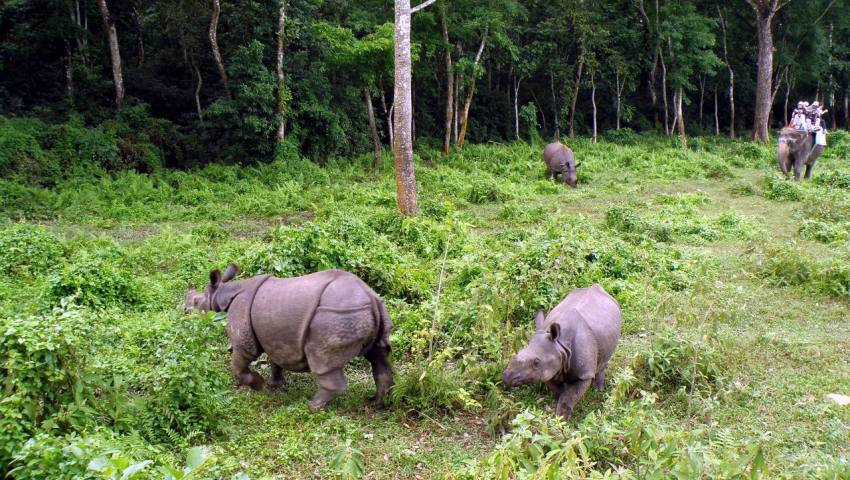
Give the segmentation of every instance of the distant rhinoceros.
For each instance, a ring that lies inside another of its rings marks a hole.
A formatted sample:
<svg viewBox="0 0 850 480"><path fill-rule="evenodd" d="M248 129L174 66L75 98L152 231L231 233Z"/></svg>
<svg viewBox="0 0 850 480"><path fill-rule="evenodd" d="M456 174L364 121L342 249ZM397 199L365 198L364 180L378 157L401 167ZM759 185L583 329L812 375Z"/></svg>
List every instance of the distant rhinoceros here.
<svg viewBox="0 0 850 480"><path fill-rule="evenodd" d="M549 175L555 178L560 174L563 183L569 184L574 189L577 185L577 170L578 166L573 153L568 147L560 143L551 143L544 148L544 160L546 164Z"/></svg>
<svg viewBox="0 0 850 480"><path fill-rule="evenodd" d="M604 387L605 370L619 340L621 325L621 313L617 302L598 285L574 290L546 316L542 310L537 312L535 319L536 331L530 340L529 345L512 357L503 375L503 382L506 388L531 383L545 383L557 397L556 413L568 420L576 403L584 394L591 383L600 390Z"/></svg>
<svg viewBox="0 0 850 480"><path fill-rule="evenodd" d="M231 361L233 371L241 384L259 390L265 382L262 376L250 370L250 364L265 351L273 368L269 387L281 386L284 382L284 371L311 371L316 377L320 389L309 404L313 411L323 409L329 401L346 390L347 384L342 368L356 356L362 355L370 362L376 387L375 403L381 404L392 384L392 372L388 362L389 336L393 326L383 301L367 284L353 274L338 270L329 270L293 278L277 278L266 274L239 281L232 281L239 269L231 263L223 276L218 269L210 272L210 283L202 293L189 288L184 309L187 314L194 310L227 312L227 331L232 350Z"/></svg>

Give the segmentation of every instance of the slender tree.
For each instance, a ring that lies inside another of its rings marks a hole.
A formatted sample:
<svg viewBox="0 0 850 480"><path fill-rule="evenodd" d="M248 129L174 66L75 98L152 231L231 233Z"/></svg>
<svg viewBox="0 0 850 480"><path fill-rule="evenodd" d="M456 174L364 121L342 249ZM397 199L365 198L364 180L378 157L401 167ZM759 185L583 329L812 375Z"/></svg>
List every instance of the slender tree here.
<svg viewBox="0 0 850 480"><path fill-rule="evenodd" d="M115 20L109 11L105 0L98 0L98 6L107 36L109 44L114 86L115 90L115 105L120 108L123 105L125 93L121 57Z"/></svg>
<svg viewBox="0 0 850 480"><path fill-rule="evenodd" d="M717 9L723 36L723 45L724 61L727 67L729 75L729 86L728 95L730 106L730 117L729 124L730 138L735 139L736 135L735 130L735 75L729 58L727 44L727 30L726 21L722 10L718 5Z"/></svg>
<svg viewBox="0 0 850 480"><path fill-rule="evenodd" d="M769 142L769 119L772 101L773 47L773 41L772 22L774 17L779 10L790 2L790 0L746 0L756 14L757 37L758 43L756 98L753 136L755 141L765 144Z"/></svg>
<svg viewBox="0 0 850 480"><path fill-rule="evenodd" d="M446 92L445 125L445 131L443 147L443 153L448 154L451 146L452 134L452 125L455 114L454 109L455 100L454 95L455 85L454 87L455 75L453 70L451 46L449 39L447 16L445 7L441 13L441 24L444 43L445 68L446 72Z"/></svg>
<svg viewBox="0 0 850 480"><path fill-rule="evenodd" d="M226 98L231 99L232 95L230 90L228 76L223 62L218 43L217 36L217 31L219 19L221 11L220 0L213 0L213 11L209 27L209 38L214 59L221 80L224 87Z"/></svg>
<svg viewBox="0 0 850 480"><path fill-rule="evenodd" d="M280 143L285 139L285 109L287 103L284 70L285 36L286 10L286 0L279 0L278 26L277 33L276 69L277 85L277 100L276 111L278 118L278 125L276 135L277 142Z"/></svg>
<svg viewBox="0 0 850 480"><path fill-rule="evenodd" d="M395 52L394 119L394 142L393 147L395 167L397 202L398 208L403 215L416 215L418 211L413 155L413 129L411 37L411 14L432 4L437 0L428 0L411 10L410 0L395 0L395 39L394 48Z"/></svg>

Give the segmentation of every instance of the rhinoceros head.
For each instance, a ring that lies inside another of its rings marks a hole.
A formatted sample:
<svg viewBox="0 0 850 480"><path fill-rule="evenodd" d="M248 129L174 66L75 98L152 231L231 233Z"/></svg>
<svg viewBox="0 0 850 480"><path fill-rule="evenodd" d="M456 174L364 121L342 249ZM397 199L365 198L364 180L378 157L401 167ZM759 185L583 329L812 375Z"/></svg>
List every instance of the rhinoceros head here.
<svg viewBox="0 0 850 480"><path fill-rule="evenodd" d="M540 383L549 381L561 371L569 368L569 364L571 353L568 347L559 342L560 330L560 325L554 322L544 328L545 315L542 310L537 312L535 319L536 331L527 346L512 357L507 367L503 373L503 382L506 387L512 387L532 383Z"/></svg>
<svg viewBox="0 0 850 480"><path fill-rule="evenodd" d="M189 314L196 310L204 312L210 311L214 309L212 302L215 291L223 284L233 279L238 273L238 267L234 264L229 264L223 275L220 270L216 269L210 272L210 284L202 291L198 291L190 285L187 292L184 305L184 313Z"/></svg>

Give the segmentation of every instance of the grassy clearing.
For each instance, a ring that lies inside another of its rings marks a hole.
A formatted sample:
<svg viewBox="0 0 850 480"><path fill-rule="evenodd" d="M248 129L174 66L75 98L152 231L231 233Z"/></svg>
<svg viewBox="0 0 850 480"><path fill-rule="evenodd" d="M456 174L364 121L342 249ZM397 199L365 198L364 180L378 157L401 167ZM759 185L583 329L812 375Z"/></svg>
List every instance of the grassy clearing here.
<svg viewBox="0 0 850 480"><path fill-rule="evenodd" d="M638 137L593 145L581 139L571 145L582 162L579 190L567 189L546 179L538 145L471 146L446 158L431 150L418 151L421 216L410 219L397 216L389 162L377 175L365 173L369 158L333 162L322 169L306 161L249 168L211 166L198 171L76 179L45 190L0 180L4 224L0 242L0 287L6 391L0 410L0 460L9 461L15 478L100 478L141 460L153 460L138 477L163 478L157 467L190 468L193 446L209 446L196 474L210 478L323 478L367 475L371 478L536 478L548 475L713 478L750 474L771 478L847 478L850 474L850 409L829 402L826 393L850 394L850 247L848 243L850 137L837 133L810 183L792 184L776 176L770 149L713 138L694 138L683 151L664 138ZM350 391L321 414L309 414L305 405L315 387L310 375L294 374L284 392L236 391L227 371L226 337L213 316L184 317L178 308L188 282L202 285L210 268L238 262L246 275L269 271L284 277L338 266L359 274L386 298L396 329L392 337L397 386L387 410L375 411L363 405L374 387L365 361L349 365ZM624 335L610 369L611 389L587 394L566 426L550 416L554 401L541 387L504 392L497 382L508 356L528 338L534 309L554 306L570 289L599 282L620 301L625 314ZM107 455L101 473L88 468L90 460Z"/></svg>

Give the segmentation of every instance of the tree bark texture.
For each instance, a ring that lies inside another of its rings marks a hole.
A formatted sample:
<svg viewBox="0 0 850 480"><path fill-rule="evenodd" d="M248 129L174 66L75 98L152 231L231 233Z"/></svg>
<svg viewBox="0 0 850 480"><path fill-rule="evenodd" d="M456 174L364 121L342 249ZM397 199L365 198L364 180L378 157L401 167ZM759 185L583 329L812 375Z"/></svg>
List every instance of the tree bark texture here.
<svg viewBox="0 0 850 480"><path fill-rule="evenodd" d="M220 78L224 87L226 97L230 99L232 98L227 75L217 40L217 30L221 9L220 4L220 0L213 0L213 11L209 28L209 37L213 55Z"/></svg>
<svg viewBox="0 0 850 480"><path fill-rule="evenodd" d="M449 41L447 21L445 11L441 19L445 53L446 83L446 103L445 126L445 131L443 147L443 152L446 156L450 150L452 138L452 125L455 114L454 109L455 100L454 99L454 75L452 61L452 54Z"/></svg>
<svg viewBox="0 0 850 480"><path fill-rule="evenodd" d="M278 143L282 142L285 138L285 112L286 106L284 64L285 42L286 0L279 0L279 9L277 39L276 64L277 88L277 100L276 111L278 118L278 126L276 134L276 139Z"/></svg>
<svg viewBox="0 0 850 480"><path fill-rule="evenodd" d="M124 100L125 92L123 80L123 73L117 31L114 18L110 14L105 0L98 0L98 5L108 39L109 44L115 93L115 100L116 106L120 108L123 104Z"/></svg>
<svg viewBox="0 0 850 480"><path fill-rule="evenodd" d="M394 142L393 146L398 208L403 215L414 215L418 213L413 156L412 123L412 105L411 82L412 84L410 35L411 21L410 0L395 0L395 36L394 53L395 57L394 114Z"/></svg>
<svg viewBox="0 0 850 480"><path fill-rule="evenodd" d="M367 108L370 131L373 140L374 152L374 158L372 168L374 170L378 169L380 166L382 155L382 145L377 125L372 99L372 95L369 88L367 86L364 90L364 97Z"/></svg>

